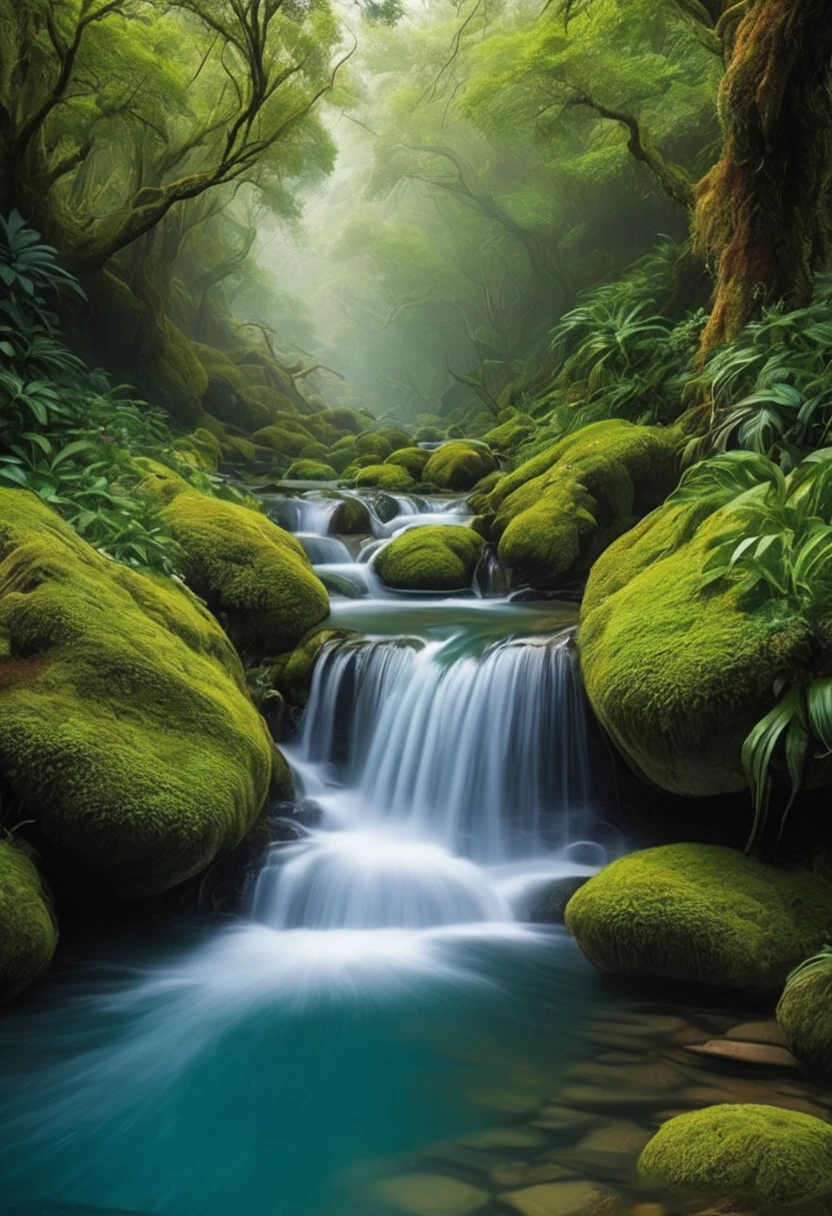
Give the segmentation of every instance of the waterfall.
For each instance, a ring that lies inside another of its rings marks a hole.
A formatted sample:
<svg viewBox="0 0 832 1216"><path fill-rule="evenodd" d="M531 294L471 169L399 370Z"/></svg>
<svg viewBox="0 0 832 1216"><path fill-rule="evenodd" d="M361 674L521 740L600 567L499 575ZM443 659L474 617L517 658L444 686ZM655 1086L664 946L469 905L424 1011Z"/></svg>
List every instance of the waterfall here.
<svg viewBox="0 0 832 1216"><path fill-rule="evenodd" d="M300 496L273 498L268 501L268 511L270 518L281 526L292 532L325 537L329 532L332 519L342 500L335 496L325 496L319 492L314 491Z"/></svg>
<svg viewBox="0 0 832 1216"><path fill-rule="evenodd" d="M552 636L507 639L471 649L471 639L459 634L431 643L409 637L352 639L325 646L317 662L299 738L287 751L306 793L322 811L322 825L292 844L275 846L256 884L251 914L257 920L281 929L424 929L434 926L510 922L530 884L540 887L557 873L591 871L569 859L568 848L600 797L590 760L589 719L573 664L570 630Z"/></svg>

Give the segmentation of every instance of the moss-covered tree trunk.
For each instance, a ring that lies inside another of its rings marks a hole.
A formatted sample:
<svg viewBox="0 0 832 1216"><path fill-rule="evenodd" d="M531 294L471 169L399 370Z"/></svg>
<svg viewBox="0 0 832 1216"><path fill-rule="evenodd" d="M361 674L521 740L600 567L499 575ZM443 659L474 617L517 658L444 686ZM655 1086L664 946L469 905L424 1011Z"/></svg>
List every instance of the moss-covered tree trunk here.
<svg viewBox="0 0 832 1216"><path fill-rule="evenodd" d="M814 273L825 261L829 246L832 173L832 91L830 87L830 60L832 56L832 7L829 0L751 0L737 29L720 94L720 113L724 134L723 156L698 186L695 226L697 245L712 260L717 281L713 312L702 337L703 353L730 340L766 303L781 300L798 307L810 299Z"/></svg>

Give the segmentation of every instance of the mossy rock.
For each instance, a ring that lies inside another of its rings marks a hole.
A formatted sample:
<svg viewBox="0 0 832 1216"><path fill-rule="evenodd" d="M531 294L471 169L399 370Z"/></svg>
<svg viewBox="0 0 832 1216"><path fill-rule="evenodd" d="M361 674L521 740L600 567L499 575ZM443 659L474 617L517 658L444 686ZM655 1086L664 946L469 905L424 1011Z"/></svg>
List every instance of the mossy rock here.
<svg viewBox="0 0 832 1216"><path fill-rule="evenodd" d="M335 481L338 475L336 471L331 465L310 459L299 459L292 463L285 474L286 480Z"/></svg>
<svg viewBox="0 0 832 1216"><path fill-rule="evenodd" d="M328 463L328 449L324 444L315 440L306 444L301 451L300 455L302 459L317 461L321 463Z"/></svg>
<svg viewBox="0 0 832 1216"><path fill-rule="evenodd" d="M387 464L373 464L359 469L355 477L355 484L359 487L369 487L383 489L392 493L405 492L413 488L414 484L414 479L406 469L395 465Z"/></svg>
<svg viewBox="0 0 832 1216"><path fill-rule="evenodd" d="M96 888L121 898L158 893L197 873L239 842L257 818L268 789L272 763L272 739L248 696L242 667L226 635L208 611L178 582L142 575L99 554L35 496L21 490L0 490L0 772L32 821L47 870L83 892Z"/></svg>
<svg viewBox="0 0 832 1216"><path fill-rule="evenodd" d="M832 886L808 872L781 870L722 846L684 843L660 846L631 854L606 866L574 895L566 907L565 922L585 956L600 969L618 976L651 976L723 988L766 992L778 991L793 968L826 941L832 931Z"/></svg>
<svg viewBox="0 0 832 1216"><path fill-rule="evenodd" d="M468 528L444 525L430 525L410 529L392 540L380 550L374 564L375 573L389 586L401 590L428 591L454 591L469 588L484 546L484 539Z"/></svg>
<svg viewBox="0 0 832 1216"><path fill-rule="evenodd" d="M739 791L747 785L741 757L743 742L754 725L774 707L776 682L804 672L807 652L816 655L815 663L830 662L830 640L784 597L763 596L750 600L732 580L703 588L703 569L715 539L736 523L735 518L703 498L691 502L666 504L613 544L595 563L586 586L577 641L584 683L596 715L634 771L659 788L683 795L714 795Z"/></svg>
<svg viewBox="0 0 832 1216"><path fill-rule="evenodd" d="M413 446L413 438L406 432L399 428L380 428L376 433L380 435L387 440L393 453Z"/></svg>
<svg viewBox="0 0 832 1216"><path fill-rule="evenodd" d="M193 467L204 471L213 472L217 470L222 459L222 447L219 439L210 430L201 427L196 429L190 434L176 439L172 445L172 449L178 458L189 464Z"/></svg>
<svg viewBox="0 0 832 1216"><path fill-rule="evenodd" d="M309 437L301 432L293 430L287 430L284 426L272 425L255 432L250 439L256 446L274 451L288 458L294 458L299 456L303 449L309 442Z"/></svg>
<svg viewBox="0 0 832 1216"><path fill-rule="evenodd" d="M310 629L324 620L330 611L327 591L314 573L300 541L259 512L240 505L206 496L186 487L171 495L171 487L159 473L151 473L137 489L148 496L169 496L161 514L184 553L184 581L223 622L238 649L262 655L279 653L293 648Z"/></svg>
<svg viewBox="0 0 832 1216"><path fill-rule="evenodd" d="M645 1186L683 1192L703 1198L732 1201L736 1210L792 1203L832 1191L832 1126L813 1116L776 1107L749 1103L718 1105L676 1116L663 1125L643 1149L638 1164L639 1179Z"/></svg>
<svg viewBox="0 0 832 1216"><path fill-rule="evenodd" d="M406 447L394 452L386 459L385 463L406 469L409 474L415 479L421 479L425 465L429 459L430 453L424 449L416 447Z"/></svg>
<svg viewBox="0 0 832 1216"><path fill-rule="evenodd" d="M420 427L417 431L414 437L417 443L437 443L445 440L445 434L444 430L437 426L429 425Z"/></svg>
<svg viewBox="0 0 832 1216"><path fill-rule="evenodd" d="M341 436L332 446L332 451L346 451L351 453L355 451L355 437L351 434Z"/></svg>
<svg viewBox="0 0 832 1216"><path fill-rule="evenodd" d="M503 477L491 495L488 508L493 514L492 532L501 562L513 572L516 578L543 589L555 588L567 573L587 570L602 551L668 495L677 482L680 433L662 428L640 426L618 419L596 423L570 434Z"/></svg>
<svg viewBox="0 0 832 1216"><path fill-rule="evenodd" d="M347 407L334 407L320 410L309 416L310 425L320 422L328 423L340 432L348 432L353 435L365 430L369 420L368 415L360 411Z"/></svg>
<svg viewBox="0 0 832 1216"><path fill-rule="evenodd" d="M388 439L381 432L366 432L357 436L355 440L355 450L359 455L372 456L381 464L392 452L392 447Z"/></svg>
<svg viewBox="0 0 832 1216"><path fill-rule="evenodd" d="M800 968L789 979L778 1003L776 1013L778 1024L785 1040L793 1054L812 1072L827 1081L832 1080L832 955L818 960L818 965L804 969Z"/></svg>
<svg viewBox="0 0 832 1216"><path fill-rule="evenodd" d="M499 470L494 470L477 483L468 500L472 511L478 515L484 515L488 510L491 496L506 474Z"/></svg>
<svg viewBox="0 0 832 1216"><path fill-rule="evenodd" d="M9 999L38 978L49 965L57 943L57 925L53 914L51 897L28 850L22 844L0 840L0 1002ZM2 705L4 685L2 681L4 660L0 652L0 705Z"/></svg>
<svg viewBox="0 0 832 1216"><path fill-rule="evenodd" d="M496 460L486 448L464 443L453 442L445 444L431 453L423 471L423 479L440 489L460 491L470 490L485 476L496 468Z"/></svg>
<svg viewBox="0 0 832 1216"><path fill-rule="evenodd" d="M535 425L532 419L527 416L522 416L513 411L512 415L508 420L504 420L496 427L485 434L484 439L493 449L501 451L508 451L516 447L529 435L535 430Z"/></svg>
<svg viewBox="0 0 832 1216"><path fill-rule="evenodd" d="M273 687L278 691L288 704L296 708L303 708L307 703L315 663L322 648L329 642L345 639L353 635L351 630L321 629L311 635L292 651L278 656L270 670L270 677Z"/></svg>
<svg viewBox="0 0 832 1216"><path fill-rule="evenodd" d="M362 499L351 496L345 496L336 508L330 522L331 533L343 535L352 535L368 533L372 532L372 524L370 512L367 505Z"/></svg>
<svg viewBox="0 0 832 1216"><path fill-rule="evenodd" d="M256 449L254 444L248 440L235 436L226 436L222 441L222 459L233 464L240 464L251 465L256 459Z"/></svg>
<svg viewBox="0 0 832 1216"><path fill-rule="evenodd" d="M333 448L327 453L325 462L335 469L337 473L342 474L353 462L355 454L352 449L343 449Z"/></svg>
<svg viewBox="0 0 832 1216"><path fill-rule="evenodd" d="M206 388L202 395L202 407L209 414L223 423L230 424L250 433L271 423L274 416L274 401L261 399L257 394L251 392L253 385L244 372L226 355L210 346L194 343L193 350L200 363L206 378Z"/></svg>

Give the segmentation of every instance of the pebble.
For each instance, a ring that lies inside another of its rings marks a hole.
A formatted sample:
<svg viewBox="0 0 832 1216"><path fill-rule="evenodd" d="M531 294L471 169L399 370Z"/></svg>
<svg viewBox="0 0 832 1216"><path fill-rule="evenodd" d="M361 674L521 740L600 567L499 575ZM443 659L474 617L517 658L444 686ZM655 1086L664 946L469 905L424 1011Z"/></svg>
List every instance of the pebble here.
<svg viewBox="0 0 832 1216"><path fill-rule="evenodd" d="M614 1193L589 1181L576 1181L544 1184L501 1194L500 1200L523 1216L566 1216L586 1212L604 1201L615 1198Z"/></svg>
<svg viewBox="0 0 832 1216"><path fill-rule="evenodd" d="M488 1193L461 1181L446 1176L423 1173L415 1173L392 1177L379 1181L375 1188L380 1200L409 1216L465 1216L480 1211L489 1200Z"/></svg>
<svg viewBox="0 0 832 1216"><path fill-rule="evenodd" d="M782 1046L786 1045L776 1020L770 1019L742 1023L733 1027L725 1032L725 1038L729 1039Z"/></svg>
<svg viewBox="0 0 832 1216"><path fill-rule="evenodd" d="M798 1062L786 1048L775 1044L746 1041L724 1038L712 1039L698 1045L689 1046L687 1050L695 1054L740 1063L782 1068L798 1068Z"/></svg>
<svg viewBox="0 0 832 1216"><path fill-rule="evenodd" d="M578 1130L598 1123L600 1117L584 1111L578 1111L569 1107L560 1105L546 1105L537 1111L532 1122L533 1126L547 1130L565 1131L571 1128Z"/></svg>
<svg viewBox="0 0 832 1216"><path fill-rule="evenodd" d="M480 1149L507 1148L534 1148L540 1146L544 1141L542 1135L533 1128L525 1127L509 1127L489 1129L481 1133L464 1138L459 1142L468 1147Z"/></svg>
<svg viewBox="0 0 832 1216"><path fill-rule="evenodd" d="M558 1181L575 1177L574 1171L563 1165L553 1162L503 1162L491 1168L490 1175L494 1182L501 1187L528 1187L534 1184Z"/></svg>

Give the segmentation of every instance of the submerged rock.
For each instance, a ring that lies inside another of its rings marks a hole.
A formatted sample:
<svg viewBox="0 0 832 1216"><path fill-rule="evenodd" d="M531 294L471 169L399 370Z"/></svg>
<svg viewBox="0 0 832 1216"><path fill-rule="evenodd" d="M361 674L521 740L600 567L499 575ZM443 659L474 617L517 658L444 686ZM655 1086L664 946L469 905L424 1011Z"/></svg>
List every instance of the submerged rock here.
<svg viewBox="0 0 832 1216"><path fill-rule="evenodd" d="M412 1173L385 1179L376 1184L376 1190L381 1200L397 1212L406 1213L410 1216L468 1216L481 1210L489 1199L488 1193L463 1181L443 1175L423 1173Z"/></svg>
<svg viewBox="0 0 832 1216"><path fill-rule="evenodd" d="M238 649L254 649L260 656L288 651L329 614L329 597L298 540L255 509L200 494L162 466L151 466L138 491L165 503L161 513L184 553L186 583L223 622Z"/></svg>
<svg viewBox="0 0 832 1216"><path fill-rule="evenodd" d="M408 530L388 543L379 553L375 561L375 572L388 586L401 590L430 591L455 591L470 588L474 573L485 543L483 538L469 528L450 525L428 525Z"/></svg>
<svg viewBox="0 0 832 1216"><path fill-rule="evenodd" d="M24 804L26 817L35 820L39 848L62 884L105 889L119 898L158 893L202 870L219 854L236 845L255 821L268 791L272 768L272 744L266 726L249 698L240 661L220 626L184 587L170 580L140 574L94 551L36 497L21 490L0 490L0 775Z"/></svg>
<svg viewBox="0 0 832 1216"><path fill-rule="evenodd" d="M482 478L496 469L498 463L486 445L478 446L463 442L450 442L442 446L432 453L425 465L422 474L423 480L442 490L464 491L473 489Z"/></svg>
<svg viewBox="0 0 832 1216"><path fill-rule="evenodd" d="M832 1126L815 1117L766 1105L723 1104L680 1115L663 1125L645 1148L639 1160L639 1174L645 1185L690 1192L716 1200L730 1200L752 1208L793 1202L832 1191Z"/></svg>
<svg viewBox="0 0 832 1216"><path fill-rule="evenodd" d="M565 437L499 480L487 503L493 538L498 544L498 558L520 578L541 589L556 587L566 573L574 570L585 571L603 550L648 511L660 503L677 484L679 433L662 428L638 426L615 418L593 424Z"/></svg>
<svg viewBox="0 0 832 1216"><path fill-rule="evenodd" d="M37 978L48 966L57 943L57 927L52 908L51 898L39 874L33 859L23 845L0 840L0 1001L10 998ZM3 661L0 657L0 680L2 680Z"/></svg>
<svg viewBox="0 0 832 1216"><path fill-rule="evenodd" d="M613 862L586 883L567 903L565 922L586 957L602 970L618 975L646 975L728 988L770 992L779 989L794 966L813 948L819 948L832 934L832 887L809 872L779 870L731 849L711 845L675 844L643 850Z"/></svg>

